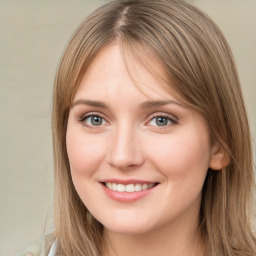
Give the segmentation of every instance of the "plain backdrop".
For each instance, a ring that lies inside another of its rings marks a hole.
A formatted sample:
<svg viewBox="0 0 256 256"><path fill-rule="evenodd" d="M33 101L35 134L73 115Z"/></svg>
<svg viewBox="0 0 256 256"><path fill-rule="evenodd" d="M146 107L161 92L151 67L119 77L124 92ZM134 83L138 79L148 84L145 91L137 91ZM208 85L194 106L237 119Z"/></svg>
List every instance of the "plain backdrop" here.
<svg viewBox="0 0 256 256"><path fill-rule="evenodd" d="M94 9L106 1L100 0L0 0L0 139L0 256L9 256L40 235L52 226L53 173L51 131L51 101L54 75L61 55L71 34L80 22ZM198 6L212 17L221 28L229 41L237 63L254 138L256 138L256 105L255 101L256 91L256 28L256 0L191 0Z"/></svg>

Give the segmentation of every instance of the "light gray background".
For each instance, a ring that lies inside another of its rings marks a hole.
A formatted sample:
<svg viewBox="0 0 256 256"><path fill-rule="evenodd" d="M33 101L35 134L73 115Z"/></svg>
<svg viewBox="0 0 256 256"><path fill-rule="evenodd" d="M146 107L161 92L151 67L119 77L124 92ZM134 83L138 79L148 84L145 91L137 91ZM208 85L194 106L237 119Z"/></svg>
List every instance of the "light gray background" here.
<svg viewBox="0 0 256 256"><path fill-rule="evenodd" d="M0 0L0 155L0 256L10 255L43 233L46 225L48 230L51 225L53 186L53 173L50 116L53 81L57 65L64 48L71 34L84 17L94 9L105 1L101 0L47 0L43 1L35 0ZM242 83L254 139L256 134L256 105L255 101L256 91L256 28L256 0L193 0L195 4L208 13L222 29L228 40L234 53Z"/></svg>

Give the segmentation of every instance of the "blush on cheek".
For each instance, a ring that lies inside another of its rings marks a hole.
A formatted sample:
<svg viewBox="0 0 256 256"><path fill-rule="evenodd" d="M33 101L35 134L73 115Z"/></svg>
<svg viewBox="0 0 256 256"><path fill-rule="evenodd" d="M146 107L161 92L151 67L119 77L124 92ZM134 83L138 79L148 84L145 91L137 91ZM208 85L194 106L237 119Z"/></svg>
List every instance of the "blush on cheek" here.
<svg viewBox="0 0 256 256"><path fill-rule="evenodd" d="M78 175L88 175L96 170L102 162L104 155L104 146L95 137L89 138L81 132L70 129L67 133L66 139L67 151L69 161L72 172Z"/></svg>
<svg viewBox="0 0 256 256"><path fill-rule="evenodd" d="M189 177L193 178L193 176L198 175L202 175L203 178L208 169L210 156L209 153L209 144L205 142L208 140L207 134L203 134L197 135L192 139L188 132L188 135L179 136L176 134L171 138L169 143L163 141L162 143L154 143L154 151L150 158L156 163L159 170L162 170L163 174L170 176L172 180L179 179L184 179L181 177Z"/></svg>
<svg viewBox="0 0 256 256"><path fill-rule="evenodd" d="M71 172L76 174L80 176L81 175L88 174L94 170L97 166L96 161L94 161L95 156L90 151L83 149L83 150L76 148L78 147L73 148L71 147L68 152L68 156L71 169Z"/></svg>

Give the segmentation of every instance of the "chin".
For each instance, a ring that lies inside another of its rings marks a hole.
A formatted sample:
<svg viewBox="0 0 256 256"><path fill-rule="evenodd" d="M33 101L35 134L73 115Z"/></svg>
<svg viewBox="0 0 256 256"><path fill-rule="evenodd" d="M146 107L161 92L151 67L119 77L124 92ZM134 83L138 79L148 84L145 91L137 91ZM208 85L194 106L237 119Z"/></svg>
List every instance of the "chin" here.
<svg viewBox="0 0 256 256"><path fill-rule="evenodd" d="M140 221L138 218L135 220L128 220L124 218L122 221L120 220L115 219L115 221L112 220L111 222L104 222L106 223L101 222L106 229L112 232L118 233L121 234L134 235L138 235L147 233L153 229L152 225L151 225L146 221L142 219Z"/></svg>
<svg viewBox="0 0 256 256"><path fill-rule="evenodd" d="M112 232L127 235L141 235L147 233L151 230L149 227L143 227L137 226L125 225L123 226L117 226L119 227L113 226L104 226L104 228L105 228Z"/></svg>

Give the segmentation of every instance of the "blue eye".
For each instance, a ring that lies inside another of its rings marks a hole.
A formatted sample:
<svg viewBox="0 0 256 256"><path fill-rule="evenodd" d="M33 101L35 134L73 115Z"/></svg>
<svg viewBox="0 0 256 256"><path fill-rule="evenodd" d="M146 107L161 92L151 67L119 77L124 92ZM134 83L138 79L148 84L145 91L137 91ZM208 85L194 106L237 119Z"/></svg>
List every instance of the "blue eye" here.
<svg viewBox="0 0 256 256"><path fill-rule="evenodd" d="M148 123L149 125L154 126L164 127L165 126L169 126L169 125L177 123L177 122L167 116L156 116L152 118Z"/></svg>
<svg viewBox="0 0 256 256"><path fill-rule="evenodd" d="M103 118L97 115L88 115L90 116L85 116L81 121L85 123L88 126L100 126L105 124L106 122Z"/></svg>

